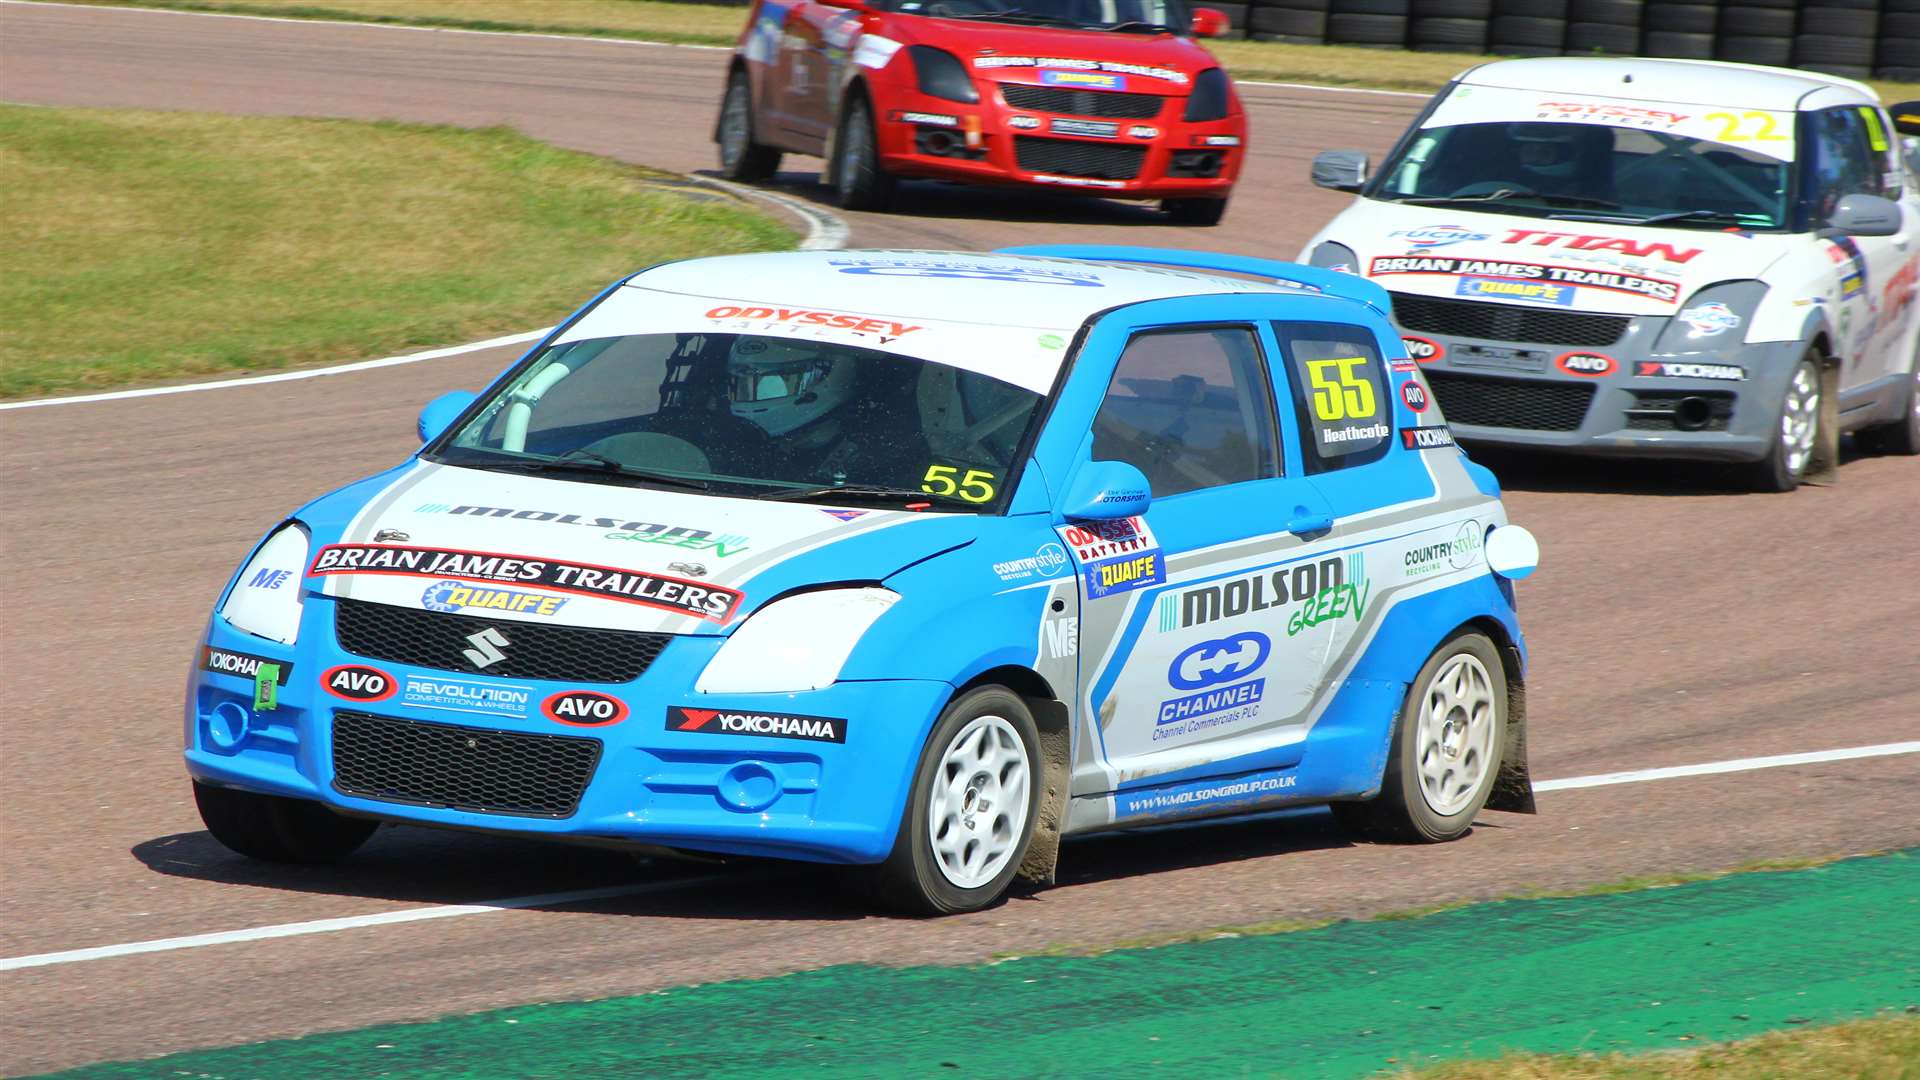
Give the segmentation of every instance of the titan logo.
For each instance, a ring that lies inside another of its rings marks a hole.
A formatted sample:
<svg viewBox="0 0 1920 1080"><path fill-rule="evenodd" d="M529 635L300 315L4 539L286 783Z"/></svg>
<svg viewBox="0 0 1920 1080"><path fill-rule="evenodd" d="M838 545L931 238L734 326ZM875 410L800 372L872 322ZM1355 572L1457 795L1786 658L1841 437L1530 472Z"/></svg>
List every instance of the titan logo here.
<svg viewBox="0 0 1920 1080"><path fill-rule="evenodd" d="M506 658L501 648L512 644L498 628L490 627L466 636L466 640L475 647L462 651L465 658L477 668L483 669Z"/></svg>

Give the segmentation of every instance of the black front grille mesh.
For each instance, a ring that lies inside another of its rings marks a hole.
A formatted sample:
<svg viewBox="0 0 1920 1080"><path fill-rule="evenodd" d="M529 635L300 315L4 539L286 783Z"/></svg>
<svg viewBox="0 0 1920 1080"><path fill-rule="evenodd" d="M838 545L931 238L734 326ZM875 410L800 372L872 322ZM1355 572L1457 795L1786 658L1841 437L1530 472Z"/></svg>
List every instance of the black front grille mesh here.
<svg viewBox="0 0 1920 1080"><path fill-rule="evenodd" d="M358 655L423 667L507 677L609 683L630 681L646 670L671 639L670 635L492 619L344 599L337 601L336 632L341 648ZM463 654L475 646L467 637L492 627L508 642L498 649L505 657L483 668L474 666Z"/></svg>
<svg viewBox="0 0 1920 1080"><path fill-rule="evenodd" d="M1393 293L1392 298L1395 319L1405 331L1506 342L1598 347L1615 344L1625 333L1631 318L1623 316L1569 312L1514 305Z"/></svg>
<svg viewBox="0 0 1920 1080"><path fill-rule="evenodd" d="M1425 375L1447 421L1453 424L1552 431L1574 431L1581 426L1596 388L1590 383L1554 382L1475 376L1428 368Z"/></svg>
<svg viewBox="0 0 1920 1080"><path fill-rule="evenodd" d="M1028 171L1069 176L1121 180L1133 179L1139 174L1146 149L1142 146L1018 136L1014 141L1019 168Z"/></svg>
<svg viewBox="0 0 1920 1080"><path fill-rule="evenodd" d="M529 734L402 720L339 710L333 720L334 789L342 793L369 799L500 814L561 818L573 814L601 755L600 741L576 736Z"/></svg>
<svg viewBox="0 0 1920 1080"><path fill-rule="evenodd" d="M1141 120L1155 118L1159 113L1166 98L1146 94L1059 88L1007 83L1002 83L1000 89L1007 104L1018 109L1076 116Z"/></svg>

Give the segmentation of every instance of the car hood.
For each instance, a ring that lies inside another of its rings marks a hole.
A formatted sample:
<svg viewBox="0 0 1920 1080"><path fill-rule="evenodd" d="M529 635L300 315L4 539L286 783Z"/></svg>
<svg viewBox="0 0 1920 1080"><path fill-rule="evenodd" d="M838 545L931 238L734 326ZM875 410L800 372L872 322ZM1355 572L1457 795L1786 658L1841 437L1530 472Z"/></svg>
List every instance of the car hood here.
<svg viewBox="0 0 1920 1080"><path fill-rule="evenodd" d="M1469 293L1465 290L1491 288L1467 284L1465 278L1489 278L1574 286L1568 289L1547 289L1516 300L1565 309L1635 315L1669 315L1697 289L1721 281L1760 278L1787 250L1792 238L1783 234L1750 234L1710 230L1627 226L1409 206L1361 198L1337 217L1315 242L1330 241L1349 247L1358 259L1352 268L1394 292L1447 297L1466 295L1497 302L1504 298L1496 291Z"/></svg>
<svg viewBox="0 0 1920 1080"><path fill-rule="evenodd" d="M1212 55L1189 38L1169 34L1151 35L1059 28L1027 27L956 20L918 19L901 21L911 44L926 44L946 49L963 59L976 76L1011 82L1042 83L1044 72L1076 71L1114 75L1122 81L1104 88L1172 95L1185 95L1198 71L1221 65Z"/></svg>
<svg viewBox="0 0 1920 1080"><path fill-rule="evenodd" d="M321 595L505 619L690 634L723 634L766 601L792 590L827 583L880 581L915 563L973 542L980 517L720 497L470 469L417 461L402 469L352 486L307 506L299 515L313 533L307 584ZM565 598L558 606L516 611L514 593ZM479 592L454 592L461 585L481 585Z"/></svg>

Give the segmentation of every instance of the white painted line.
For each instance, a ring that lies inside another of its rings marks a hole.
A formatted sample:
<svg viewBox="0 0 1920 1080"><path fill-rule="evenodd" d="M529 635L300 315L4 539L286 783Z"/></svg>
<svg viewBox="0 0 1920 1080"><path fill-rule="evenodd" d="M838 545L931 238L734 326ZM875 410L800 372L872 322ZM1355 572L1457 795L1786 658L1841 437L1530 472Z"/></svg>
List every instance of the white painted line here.
<svg viewBox="0 0 1920 1080"><path fill-rule="evenodd" d="M816 204L775 191L748 186L716 178L691 176L700 184L714 187L739 197L760 199L780 207L800 218L807 225L807 234L797 247L801 250L840 250L850 240L850 227L847 221L834 212Z"/></svg>
<svg viewBox="0 0 1920 1080"><path fill-rule="evenodd" d="M1904 742L1781 755L1736 759L1700 764L1626 771L1536 782L1533 786L1536 792L1578 789L1639 782L1875 757L1920 753L1920 741Z"/></svg>
<svg viewBox="0 0 1920 1080"><path fill-rule="evenodd" d="M498 911L577 903L608 898L647 894L721 881L717 874L637 885L612 886L492 900L474 904L427 907L385 913L308 921L88 948L0 959L0 971L5 971L183 949L339 931L403 923L492 913Z"/></svg>
<svg viewBox="0 0 1920 1080"><path fill-rule="evenodd" d="M1417 92L1342 86L1234 79L1235 86L1268 87L1383 96L1406 97L1424 99L1432 97L1434 92ZM0 2L15 2L15 0L0 0Z"/></svg>

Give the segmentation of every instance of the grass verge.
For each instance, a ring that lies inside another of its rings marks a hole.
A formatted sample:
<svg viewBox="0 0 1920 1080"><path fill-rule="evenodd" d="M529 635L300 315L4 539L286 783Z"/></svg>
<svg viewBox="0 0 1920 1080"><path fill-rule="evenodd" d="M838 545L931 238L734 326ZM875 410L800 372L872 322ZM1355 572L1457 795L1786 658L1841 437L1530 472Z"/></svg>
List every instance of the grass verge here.
<svg viewBox="0 0 1920 1080"><path fill-rule="evenodd" d="M1783 1080L1920 1080L1920 1017L1905 1015L1770 1033L1749 1039L1688 1050L1632 1055L1513 1055L1489 1061L1465 1062L1403 1072L1399 1080Z"/></svg>
<svg viewBox="0 0 1920 1080"><path fill-rule="evenodd" d="M752 208L704 189L676 189L679 178L549 146L509 130L154 112L0 106L1 235L10 237L7 271L0 279L0 396L14 397L318 362L359 359L528 329L556 321L614 278L654 262L687 256L792 247L794 234Z"/></svg>
<svg viewBox="0 0 1920 1080"><path fill-rule="evenodd" d="M311 4L272 0L71 0L75 2L328 20L344 19L464 29L622 37L684 44L733 45L745 21L742 7L652 0L323 0ZM1237 78L1416 91L1434 91L1459 71L1491 58L1478 55L1385 50L1346 46L1310 46L1237 40L1204 42ZM1920 84L1873 80L1884 101L1920 98Z"/></svg>

